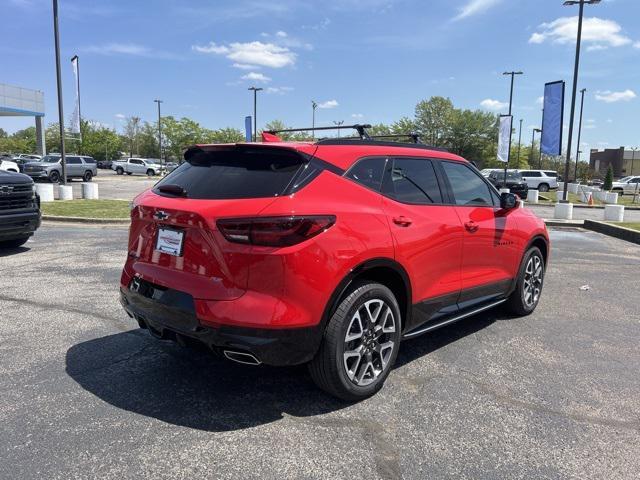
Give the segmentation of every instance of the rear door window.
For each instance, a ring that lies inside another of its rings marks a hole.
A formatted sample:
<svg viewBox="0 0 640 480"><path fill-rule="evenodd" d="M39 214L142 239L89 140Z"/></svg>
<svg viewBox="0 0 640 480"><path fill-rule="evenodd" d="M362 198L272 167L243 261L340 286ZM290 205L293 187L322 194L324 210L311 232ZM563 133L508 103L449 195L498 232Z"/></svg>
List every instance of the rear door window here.
<svg viewBox="0 0 640 480"><path fill-rule="evenodd" d="M383 193L387 196L403 203L412 204L442 204L442 195L433 165L430 160L422 158L395 158L387 162L383 185Z"/></svg>
<svg viewBox="0 0 640 480"><path fill-rule="evenodd" d="M456 162L443 161L441 164L451 187L454 197L456 205L465 206L494 206L495 197L492 195L489 187L481 177L470 168L462 163Z"/></svg>
<svg viewBox="0 0 640 480"><path fill-rule="evenodd" d="M177 185L185 191L187 198L202 199L233 199L275 197L283 194L306 162L306 158L299 154L288 150L262 149L246 150L242 148L209 152L202 151L194 154L183 164L158 183L157 187L164 185ZM162 195L156 188L155 192Z"/></svg>
<svg viewBox="0 0 640 480"><path fill-rule="evenodd" d="M70 157L66 157L66 163L69 164L81 164L82 162L80 158L81 157L72 156L68 156Z"/></svg>

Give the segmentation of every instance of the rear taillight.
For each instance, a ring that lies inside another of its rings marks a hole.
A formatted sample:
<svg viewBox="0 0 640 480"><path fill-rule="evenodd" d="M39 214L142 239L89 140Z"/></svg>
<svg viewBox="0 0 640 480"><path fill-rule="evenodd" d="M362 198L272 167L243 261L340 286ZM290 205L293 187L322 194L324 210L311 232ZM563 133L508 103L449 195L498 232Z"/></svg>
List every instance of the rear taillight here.
<svg viewBox="0 0 640 480"><path fill-rule="evenodd" d="M336 217L332 215L315 215L309 216L263 217L249 218L223 219L216 222L218 229L229 242L242 243L262 246L283 247L294 245L309 239L330 228L336 222Z"/></svg>

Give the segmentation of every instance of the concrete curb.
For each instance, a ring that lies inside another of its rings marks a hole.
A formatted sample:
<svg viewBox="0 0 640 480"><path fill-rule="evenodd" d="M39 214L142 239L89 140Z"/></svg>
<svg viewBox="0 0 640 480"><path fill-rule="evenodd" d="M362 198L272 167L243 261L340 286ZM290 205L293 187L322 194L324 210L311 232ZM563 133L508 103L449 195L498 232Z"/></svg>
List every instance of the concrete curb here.
<svg viewBox="0 0 640 480"><path fill-rule="evenodd" d="M635 230L603 222L590 220L584 220L584 228L623 240L640 245L640 231Z"/></svg>
<svg viewBox="0 0 640 480"><path fill-rule="evenodd" d="M546 225L546 226L561 227L582 227L585 221L581 220L573 220L551 219L543 219Z"/></svg>
<svg viewBox="0 0 640 480"><path fill-rule="evenodd" d="M74 217L57 216L47 215L43 215L42 218L43 221L48 221L66 223L74 223L97 224L107 224L130 225L130 219L108 218L96 218Z"/></svg>
<svg viewBox="0 0 640 480"><path fill-rule="evenodd" d="M604 210L605 205L592 205L594 206L573 203L574 209L578 208L587 209L595 209ZM540 207L553 207L555 204L555 202L543 202L537 203L539 204L526 203L526 207L533 207L531 208ZM626 211L640 211L640 207L636 207L632 206L624 205ZM623 205L622 203L617 205Z"/></svg>

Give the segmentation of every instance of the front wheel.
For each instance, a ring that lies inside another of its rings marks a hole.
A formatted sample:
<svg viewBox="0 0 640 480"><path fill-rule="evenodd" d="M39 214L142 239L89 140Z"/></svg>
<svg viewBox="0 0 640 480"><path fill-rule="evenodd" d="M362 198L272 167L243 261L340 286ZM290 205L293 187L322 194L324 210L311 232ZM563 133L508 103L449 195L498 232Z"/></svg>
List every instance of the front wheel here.
<svg viewBox="0 0 640 480"><path fill-rule="evenodd" d="M86 171L83 176L83 181L86 182L90 182L92 179L93 175L91 171Z"/></svg>
<svg viewBox="0 0 640 480"><path fill-rule="evenodd" d="M549 185L542 183L544 184L540 184L538 187L539 192L548 192L550 188Z"/></svg>
<svg viewBox="0 0 640 480"><path fill-rule="evenodd" d="M519 316L523 316L528 315L534 311L539 301L544 281L545 267L544 257L538 247L531 247L525 254L519 270L516 287L508 299L506 304L508 309L513 313Z"/></svg>
<svg viewBox="0 0 640 480"><path fill-rule="evenodd" d="M395 362L399 347L401 331L401 315L398 303L393 293L385 286L378 283L357 283L340 303L327 325L319 351L309 365L309 371L314 381L319 387L332 395L347 401L358 401L371 396L381 389Z"/></svg>
<svg viewBox="0 0 640 480"><path fill-rule="evenodd" d="M147 175L147 176L151 177L155 175L155 171L151 169L148 169L146 173Z"/></svg>
<svg viewBox="0 0 640 480"><path fill-rule="evenodd" d="M51 183L58 183L60 179L60 174L57 172L59 171L53 170L49 175L49 179Z"/></svg>

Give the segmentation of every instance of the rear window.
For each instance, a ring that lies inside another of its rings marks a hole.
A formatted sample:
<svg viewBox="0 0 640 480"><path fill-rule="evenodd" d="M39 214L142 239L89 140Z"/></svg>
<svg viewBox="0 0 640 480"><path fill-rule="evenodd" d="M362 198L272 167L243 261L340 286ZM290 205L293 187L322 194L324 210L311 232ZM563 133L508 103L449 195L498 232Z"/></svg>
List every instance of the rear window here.
<svg viewBox="0 0 640 480"><path fill-rule="evenodd" d="M283 194L306 162L305 158L295 152L285 151L245 150L233 150L196 153L156 185L154 192L161 194L156 188L162 185L176 185L184 189L187 198L200 199L231 199L275 197Z"/></svg>

